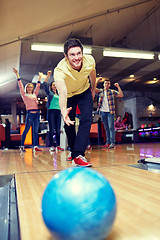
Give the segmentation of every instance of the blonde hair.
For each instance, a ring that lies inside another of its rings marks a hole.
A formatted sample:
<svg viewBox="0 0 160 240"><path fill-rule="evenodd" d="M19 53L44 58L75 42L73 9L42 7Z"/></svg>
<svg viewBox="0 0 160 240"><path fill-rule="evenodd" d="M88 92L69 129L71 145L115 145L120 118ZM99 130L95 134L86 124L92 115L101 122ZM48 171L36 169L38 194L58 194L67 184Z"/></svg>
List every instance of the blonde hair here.
<svg viewBox="0 0 160 240"><path fill-rule="evenodd" d="M28 93L27 91L27 87L30 85L32 85L33 87L32 95L34 91L34 85L33 83L29 83L25 85L25 92Z"/></svg>

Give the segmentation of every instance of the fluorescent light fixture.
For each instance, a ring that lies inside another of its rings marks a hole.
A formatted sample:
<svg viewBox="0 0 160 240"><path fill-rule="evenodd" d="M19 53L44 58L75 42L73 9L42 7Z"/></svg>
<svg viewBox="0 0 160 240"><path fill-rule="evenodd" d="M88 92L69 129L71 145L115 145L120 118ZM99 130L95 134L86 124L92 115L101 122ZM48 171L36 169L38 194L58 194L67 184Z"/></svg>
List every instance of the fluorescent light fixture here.
<svg viewBox="0 0 160 240"><path fill-rule="evenodd" d="M90 47L85 47L84 45L83 52L85 54L92 54L92 48Z"/></svg>
<svg viewBox="0 0 160 240"><path fill-rule="evenodd" d="M35 43L31 44L31 50L38 51L53 52L64 52L64 46L61 44L57 45L59 44L55 44L39 43ZM92 52L92 48L87 46L85 47L84 45L83 53L86 54L91 54Z"/></svg>
<svg viewBox="0 0 160 240"><path fill-rule="evenodd" d="M145 82L145 84L154 84L160 81L158 80L153 80L155 79L148 81Z"/></svg>
<svg viewBox="0 0 160 240"><path fill-rule="evenodd" d="M63 52L63 46L61 45L50 44L40 43L35 43L31 44L31 50L38 51L53 52Z"/></svg>
<svg viewBox="0 0 160 240"><path fill-rule="evenodd" d="M147 59L154 59L154 53L148 51L134 50L125 49L115 48L105 48L103 51L103 56L114 57L130 58Z"/></svg>
<svg viewBox="0 0 160 240"><path fill-rule="evenodd" d="M33 80L32 78L32 83L37 83L39 78L39 75L34 75ZM43 76L41 78L41 83L45 82L44 81L47 76L43 74Z"/></svg>

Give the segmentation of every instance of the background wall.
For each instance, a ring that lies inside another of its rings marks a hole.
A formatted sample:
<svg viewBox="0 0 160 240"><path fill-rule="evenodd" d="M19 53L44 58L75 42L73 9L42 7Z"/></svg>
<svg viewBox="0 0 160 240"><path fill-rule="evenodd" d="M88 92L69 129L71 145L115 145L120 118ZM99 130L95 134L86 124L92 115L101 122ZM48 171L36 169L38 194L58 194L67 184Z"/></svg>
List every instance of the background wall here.
<svg viewBox="0 0 160 240"><path fill-rule="evenodd" d="M127 112L132 114L133 124L133 128L136 129L140 127L143 123L148 123L152 122L153 123L157 123L160 118L160 100L159 93L149 92L131 92L127 91L126 93L124 90L124 95L125 97L123 98L124 106L123 111L125 112ZM118 101L117 104L118 112L122 111L122 110L119 109L122 108L122 104L118 104L120 103ZM149 109L149 105L152 104L153 104L154 108L153 109Z"/></svg>

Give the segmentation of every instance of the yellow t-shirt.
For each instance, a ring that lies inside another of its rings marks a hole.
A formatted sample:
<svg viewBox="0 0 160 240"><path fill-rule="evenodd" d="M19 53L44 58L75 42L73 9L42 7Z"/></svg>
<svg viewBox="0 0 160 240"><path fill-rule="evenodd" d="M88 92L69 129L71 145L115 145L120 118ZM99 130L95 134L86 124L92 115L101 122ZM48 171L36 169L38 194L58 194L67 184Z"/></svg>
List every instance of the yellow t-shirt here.
<svg viewBox="0 0 160 240"><path fill-rule="evenodd" d="M88 77L90 75L91 71L95 69L95 62L94 58L90 55L83 55L83 64L81 69L78 73L78 71L73 69L66 58L64 58L59 62L57 66L54 70L54 76L55 82L58 81L65 81L65 82L67 89L67 97L71 97L75 95L80 94L87 90L90 86L89 80Z"/></svg>

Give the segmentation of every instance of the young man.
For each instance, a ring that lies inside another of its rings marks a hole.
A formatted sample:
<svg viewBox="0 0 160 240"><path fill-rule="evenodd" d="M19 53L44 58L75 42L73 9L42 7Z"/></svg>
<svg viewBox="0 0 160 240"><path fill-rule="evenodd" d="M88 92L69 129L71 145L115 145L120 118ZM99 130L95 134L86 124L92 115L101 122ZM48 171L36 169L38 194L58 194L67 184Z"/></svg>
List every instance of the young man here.
<svg viewBox="0 0 160 240"><path fill-rule="evenodd" d="M101 113L101 118L106 131L107 142L106 143L103 147L106 148L114 148L115 146L115 134L114 123L115 105L115 97L123 97L123 93L118 83L115 83L114 86L117 87L118 91L110 89L111 84L109 79L108 79L104 81L104 89L100 89L96 88L96 93L100 94L99 95L98 111L99 109ZM99 80L101 80L100 78Z"/></svg>
<svg viewBox="0 0 160 240"><path fill-rule="evenodd" d="M83 55L83 47L81 43L78 39L70 39L65 42L64 47L64 52L65 58L62 59L57 66L54 71L54 77L55 81L59 94L59 100L61 112L65 123L65 129L68 140L68 144L70 148L71 152L72 164L78 166L88 167L92 164L87 162L84 156L89 136L92 119L93 100L95 93L96 74L95 67L95 62L94 58L90 55ZM74 123L75 123L76 111L77 106L79 107L81 114L81 118L79 128L76 136L75 126ZM92 86L90 86L90 81L91 83Z"/></svg>

